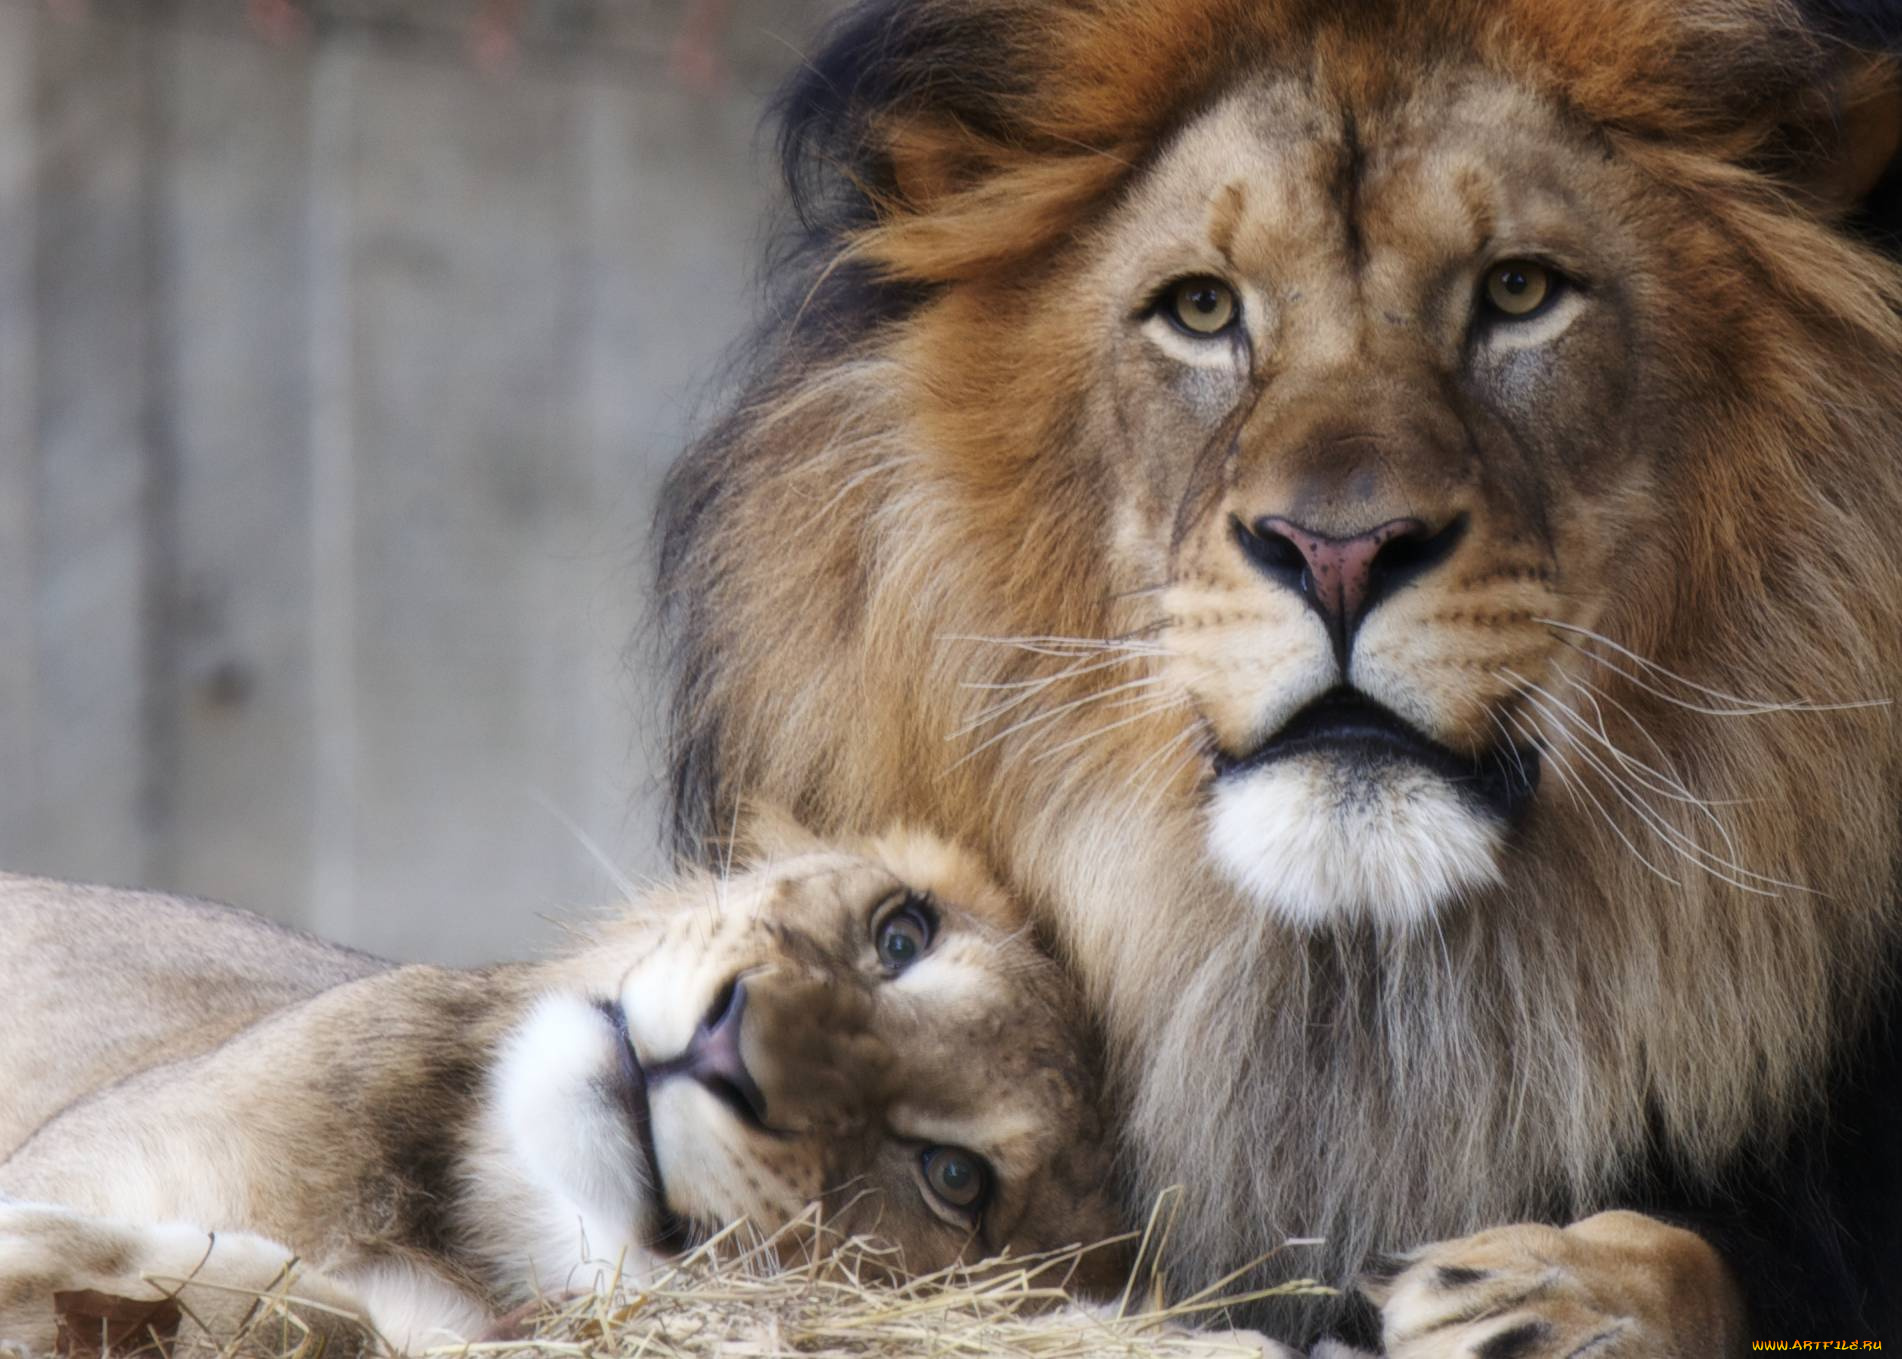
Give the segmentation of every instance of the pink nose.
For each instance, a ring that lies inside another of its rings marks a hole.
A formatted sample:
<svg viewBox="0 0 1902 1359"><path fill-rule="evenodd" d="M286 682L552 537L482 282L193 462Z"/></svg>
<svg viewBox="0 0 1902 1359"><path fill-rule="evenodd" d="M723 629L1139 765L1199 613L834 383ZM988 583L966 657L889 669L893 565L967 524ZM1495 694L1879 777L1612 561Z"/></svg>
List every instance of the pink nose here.
<svg viewBox="0 0 1902 1359"><path fill-rule="evenodd" d="M766 1126L767 1106L764 1095L748 1070L740 1043L748 997L745 976L737 976L722 989L694 1033L685 1052L675 1058L647 1066L649 1084L676 1074L686 1074L728 1104L743 1120L761 1127Z"/></svg>
<svg viewBox="0 0 1902 1359"><path fill-rule="evenodd" d="M1257 521L1256 532L1263 537L1280 536L1293 546L1302 558L1310 577L1309 588L1316 604L1325 617L1353 620L1361 614L1372 590L1377 560L1389 543L1425 540L1428 535L1426 525L1417 519L1395 519L1352 538L1335 538L1311 533L1283 518L1272 517Z"/></svg>
<svg viewBox="0 0 1902 1359"><path fill-rule="evenodd" d="M1317 534L1279 516L1268 516L1239 529L1241 545L1254 564L1270 578L1302 595L1326 624L1339 662L1345 671L1353 634L1368 611L1381 599L1444 560L1451 553L1465 524L1462 516L1436 533L1418 518L1396 518L1350 538Z"/></svg>

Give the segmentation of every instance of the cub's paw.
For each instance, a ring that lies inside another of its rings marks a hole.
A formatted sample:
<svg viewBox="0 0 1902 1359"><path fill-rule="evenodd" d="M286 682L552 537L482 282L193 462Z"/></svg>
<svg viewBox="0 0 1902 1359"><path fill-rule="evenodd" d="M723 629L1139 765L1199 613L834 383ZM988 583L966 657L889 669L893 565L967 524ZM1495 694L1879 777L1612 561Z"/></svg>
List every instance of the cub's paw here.
<svg viewBox="0 0 1902 1359"><path fill-rule="evenodd" d="M194 1352L285 1353L307 1343L339 1356L368 1352L375 1340L345 1294L323 1276L301 1272L289 1252L274 1243L240 1233L212 1233L181 1225L135 1224L91 1216L60 1207L0 1200L0 1354L120 1355Z"/></svg>
<svg viewBox="0 0 1902 1359"><path fill-rule="evenodd" d="M1692 1233L1635 1213L1609 1211L1563 1229L1537 1225L1511 1226L1424 1248L1405 1258L1396 1274L1362 1281L1361 1288L1380 1309L1387 1359L1721 1359L1741 1348L1742 1307L1728 1271L1713 1248Z"/></svg>

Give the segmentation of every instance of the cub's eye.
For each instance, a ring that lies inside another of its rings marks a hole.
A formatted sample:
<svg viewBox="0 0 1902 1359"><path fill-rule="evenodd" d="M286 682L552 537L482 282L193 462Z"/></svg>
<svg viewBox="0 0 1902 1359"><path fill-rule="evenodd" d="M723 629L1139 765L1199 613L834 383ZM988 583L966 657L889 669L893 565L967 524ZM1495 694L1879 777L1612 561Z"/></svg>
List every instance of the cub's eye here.
<svg viewBox="0 0 1902 1359"><path fill-rule="evenodd" d="M917 894L906 891L881 915L875 929L875 946L880 963L891 972L901 972L919 959L929 948L935 935L935 914L925 899Z"/></svg>
<svg viewBox="0 0 1902 1359"><path fill-rule="evenodd" d="M1510 320L1526 319L1541 311L1560 291L1561 280L1555 273L1542 265L1526 260L1509 260L1493 265L1485 275L1482 292L1484 304L1497 315Z"/></svg>
<svg viewBox="0 0 1902 1359"><path fill-rule="evenodd" d="M921 1155L921 1166L925 1181L931 1193L945 1205L963 1214L974 1214L982 1208L990 1193L993 1178L988 1164L976 1154L958 1147L938 1146L925 1149Z"/></svg>
<svg viewBox="0 0 1902 1359"><path fill-rule="evenodd" d="M1202 276L1179 281L1168 289L1162 306L1166 314L1181 330L1198 337L1213 337L1230 329L1239 314L1239 302L1232 288L1218 279Z"/></svg>

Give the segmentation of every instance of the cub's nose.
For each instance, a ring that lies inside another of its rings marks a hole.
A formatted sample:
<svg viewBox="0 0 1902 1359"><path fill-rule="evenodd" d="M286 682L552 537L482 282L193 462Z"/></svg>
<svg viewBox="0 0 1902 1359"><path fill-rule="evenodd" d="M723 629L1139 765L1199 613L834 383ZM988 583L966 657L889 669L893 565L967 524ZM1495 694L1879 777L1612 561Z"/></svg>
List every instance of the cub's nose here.
<svg viewBox="0 0 1902 1359"><path fill-rule="evenodd" d="M747 1067L740 1042L748 998L745 976L734 976L716 995L683 1054L665 1065L665 1074L687 1074L728 1105L742 1120L763 1129L767 1126L767 1102Z"/></svg>
<svg viewBox="0 0 1902 1359"><path fill-rule="evenodd" d="M1461 515L1436 532L1418 518L1397 518L1350 537L1335 537L1313 532L1281 516L1266 516L1246 525L1236 521L1236 537L1246 557L1268 578L1302 596L1326 624L1337 660L1345 677L1353 636L1366 615L1385 597L1447 560L1464 532L1465 517Z"/></svg>

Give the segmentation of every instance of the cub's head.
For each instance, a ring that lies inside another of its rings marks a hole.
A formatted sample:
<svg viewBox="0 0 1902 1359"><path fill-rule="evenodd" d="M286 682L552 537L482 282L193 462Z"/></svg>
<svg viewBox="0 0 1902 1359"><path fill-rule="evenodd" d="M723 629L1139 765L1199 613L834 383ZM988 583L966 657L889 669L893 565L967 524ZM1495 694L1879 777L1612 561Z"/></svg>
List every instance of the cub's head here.
<svg viewBox="0 0 1902 1359"><path fill-rule="evenodd" d="M595 1226L589 1250L630 1235L637 1246L678 1248L741 1219L769 1235L811 1211L831 1235L866 1235L895 1250L894 1268L915 1275L1008 1252L1014 1256L1104 1242L1119 1233L1096 1057L1078 998L1028 936L1021 910L968 855L930 837L900 831L845 850L782 828L772 831L773 851L755 867L723 879L699 877L652 893L571 964L576 981L534 1013L503 1063L505 1098L522 1109L524 1153ZM1112 1246L1086 1255L1076 1282L1086 1288L1118 1285L1125 1253Z"/></svg>

